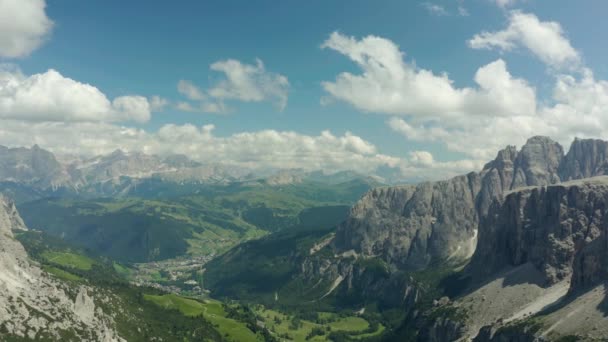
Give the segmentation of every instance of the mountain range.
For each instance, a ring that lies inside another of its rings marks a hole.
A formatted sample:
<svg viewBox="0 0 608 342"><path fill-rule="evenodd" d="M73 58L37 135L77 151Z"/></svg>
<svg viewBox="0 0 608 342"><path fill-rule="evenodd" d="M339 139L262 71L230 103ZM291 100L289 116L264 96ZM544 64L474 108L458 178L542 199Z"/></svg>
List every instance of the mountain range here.
<svg viewBox="0 0 608 342"><path fill-rule="evenodd" d="M244 170L225 171L220 165L211 169L180 156L166 158L119 152L84 160L71 158L61 161L38 147L0 150L0 176L3 192L34 198L20 203L26 223L72 243L78 243L108 257L126 261L155 260L199 253L210 248L209 241L226 241L220 229L249 232L217 252L212 261L200 265L203 284L215 298L241 301L286 310L338 310L380 321L386 329L381 339L399 341L539 341L602 340L608 337L606 283L608 275L608 141L575 138L566 154L561 145L547 137L535 136L520 148L507 146L480 170L441 181L389 187L351 171L333 174L284 169L261 177ZM26 229L12 202L3 198L0 226L5 230L1 241L3 275L0 281L10 295L0 295L5 307L19 303L43 303L56 295L66 318L63 324L83 326L78 333L93 339L91 331L103 331L106 340L120 339L111 313L89 314L89 321L83 323L73 314L79 305L69 305L69 294L51 293L43 287L63 288L30 260L12 234ZM22 336L38 326L28 320L24 310L10 311L12 321L28 323L17 326L4 324L3 329ZM132 217L133 224L120 225L124 217ZM127 250L103 249L124 244ZM213 186L193 187L197 183L213 182ZM73 198L84 191L89 199ZM176 241L168 250L162 243ZM56 197L49 200L42 195L51 193ZM182 182L189 190L178 189Z"/></svg>
<svg viewBox="0 0 608 342"><path fill-rule="evenodd" d="M475 338L479 341L529 341L567 336L577 336L589 339L608 336L602 325L605 319L601 286L606 279L605 254L607 246L605 218L608 213L608 176L608 141L576 138L565 155L563 147L548 137L531 137L519 151L512 145L498 152L494 160L486 164L482 170L443 181L371 189L352 207L347 218L332 231L310 243L310 247L291 259L297 272L271 290L278 298L296 298L300 301L332 301L334 305L349 306L356 310L375 303L388 309L398 307L405 312L404 324L395 333L397 340L409 339L444 341ZM216 284L224 284L216 279L221 273L234 268L235 255L230 253L211 262L207 270L212 294L231 296L236 294ZM574 320L559 319L560 315L572 316L567 305L586 313L585 318ZM242 249L239 254L256 254Z"/></svg>
<svg viewBox="0 0 608 342"><path fill-rule="evenodd" d="M352 171L341 171L333 173L327 173L323 171L307 171L298 169L280 170L257 170L218 164L202 164L182 155L172 155L164 157L137 152L126 152L117 150L109 154L90 157L56 155L34 144L33 148L8 148L0 145L0 190L10 195L17 203L52 196L90 197L116 197L158 192L161 188L174 187L173 191L182 193L197 187L214 185L223 186L232 184L263 185L277 186L310 182L325 184L334 184L343 183L357 179L365 179L378 184L385 182L381 177L368 176Z"/></svg>

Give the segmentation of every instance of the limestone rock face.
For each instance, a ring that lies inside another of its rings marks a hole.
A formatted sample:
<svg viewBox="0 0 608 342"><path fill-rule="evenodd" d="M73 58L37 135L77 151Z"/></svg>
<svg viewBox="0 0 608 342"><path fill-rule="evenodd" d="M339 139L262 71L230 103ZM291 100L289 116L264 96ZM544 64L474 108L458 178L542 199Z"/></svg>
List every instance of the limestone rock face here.
<svg viewBox="0 0 608 342"><path fill-rule="evenodd" d="M420 341L438 342L449 341L454 341L458 340L463 333L464 329L464 324L450 320L446 318L439 318L434 322L432 326L427 329L424 329L418 339Z"/></svg>
<svg viewBox="0 0 608 342"><path fill-rule="evenodd" d="M515 162L518 156L518 152L515 146L507 146L506 148L498 152L497 157L492 161L485 165L481 173L482 182L480 191L477 195L476 204L478 211L483 216L487 211L494 198L501 196L504 191L512 187L515 169Z"/></svg>
<svg viewBox="0 0 608 342"><path fill-rule="evenodd" d="M345 251L352 250L356 253L366 257L379 257L387 262L400 268L408 267L421 268L428 264L434 256L446 258L455 253L468 254L467 245L456 243L470 240L475 235L476 223L475 198L480 186L480 180L478 174L470 174L445 181L408 186L383 188L374 189L367 194L352 208L350 216L337 230L335 245L338 250Z"/></svg>
<svg viewBox="0 0 608 342"><path fill-rule="evenodd" d="M562 181L585 178L601 175L608 174L608 142L596 139L575 139L571 146L560 167L559 172Z"/></svg>
<svg viewBox="0 0 608 342"><path fill-rule="evenodd" d="M561 162L564 156L563 148L557 143L546 137L535 136L529 139L518 154L515 160L513 180L510 189L526 186L548 185L556 183L560 181L558 170Z"/></svg>
<svg viewBox="0 0 608 342"><path fill-rule="evenodd" d="M87 293L91 290L85 286L80 286L77 294L71 293L75 290L50 277L37 266L30 261L26 252L22 245L14 238L13 231L26 229L13 204L8 200L0 195L0 323L1 331L10 335L31 339L43 337L53 340L60 340L62 333L75 333L79 340L86 341L98 341L109 342L122 340L112 328L114 324L112 318L106 315L100 310L96 310L95 302ZM72 299L74 294L77 300Z"/></svg>
<svg viewBox="0 0 608 342"><path fill-rule="evenodd" d="M469 266L470 270L481 277L490 275L505 268L531 263L543 274L547 287L563 280L572 279L571 291L590 286L605 278L608 264L606 256L608 241L606 237L608 232L608 175L594 178L574 181L544 187L526 188L512 192L500 201L495 201L489 210L488 215L481 219L478 246Z"/></svg>
<svg viewBox="0 0 608 342"><path fill-rule="evenodd" d="M353 207L349 216L337 229L335 238L330 246L335 257L325 260L326 266L318 270L317 277L325 278L322 272L331 270L331 280L339 276L353 281L342 283L357 288L356 278L349 274L356 268L346 266L358 259L378 259L385 263L391 272L420 270L435 262L465 260L478 249L476 256L479 268L491 273L503 267L532 262L543 271L548 285L574 275L573 282L584 284L594 282L603 266L597 251L603 249L598 241L581 250L576 249L598 238L601 218L594 216L604 203L599 198L598 185L580 187L562 186L542 188L549 185L558 184L563 179L577 179L608 173L608 142L576 139L566 157L561 146L547 137L531 137L519 152L513 145L498 152L494 160L486 164L480 172L459 176L443 181L373 189L361 198ZM309 270L307 278L314 278L314 273Z"/></svg>
<svg viewBox="0 0 608 342"><path fill-rule="evenodd" d="M497 157L485 166L481 172L460 176L444 181L425 183L417 185L374 189L367 194L354 206L348 219L338 228L334 245L339 255L350 250L365 257L379 257L398 269L421 269L433 261L457 258L465 259L471 256L475 248L479 218L487 213L492 201L502 197L503 193L519 187L554 184L560 181L558 170L563 159L563 148L557 143L546 137L531 137L518 153L514 146L510 146L498 152Z"/></svg>

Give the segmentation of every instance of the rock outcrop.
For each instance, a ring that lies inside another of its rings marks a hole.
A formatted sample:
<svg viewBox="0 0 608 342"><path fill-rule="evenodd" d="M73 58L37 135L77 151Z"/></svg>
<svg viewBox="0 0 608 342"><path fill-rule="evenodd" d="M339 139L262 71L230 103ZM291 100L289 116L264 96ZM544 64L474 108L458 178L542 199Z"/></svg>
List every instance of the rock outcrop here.
<svg viewBox="0 0 608 342"><path fill-rule="evenodd" d="M480 172L459 176L443 181L372 189L352 207L349 217L337 228L334 240L329 246L334 257L323 260L313 257L304 263L320 267L307 267L305 279L323 279L327 284L338 277L350 280L342 282L347 291L361 287L357 282L360 278L350 273L364 274L356 260L380 260L387 265L390 274L423 270L430 265L450 261L466 261L478 249L474 262L488 275L509 265L513 266L529 262L540 268L544 275L546 287L574 275L573 283L587 284L594 282L601 267L598 251L604 248L599 242L587 245L599 235L600 218L595 217L603 202L598 197L598 185L581 187L563 186L542 188L565 180L578 179L605 174L608 170L608 143L598 140L575 140L567 156L559 144L546 137L531 137L519 152L513 145L499 151L494 160L486 164ZM581 218L559 219L573 213L563 213L563 206L575 203L586 207L567 209L571 211L578 210ZM366 283L377 292L378 297L383 297L383 287L367 279ZM522 215L531 216L540 212L544 218L536 221L525 221ZM583 245L587 246L579 253L573 251ZM564 195L568 203L550 201L560 200ZM580 264L579 272L571 267L576 264ZM385 279L382 284L393 283Z"/></svg>
<svg viewBox="0 0 608 342"><path fill-rule="evenodd" d="M560 181L559 171L564 155L562 146L546 137L531 137L519 152L512 145L498 152L497 157L485 166L481 172L460 176L444 181L424 183L417 185L374 189L367 194L354 206L348 219L338 228L334 245L337 255L350 251L364 257L379 257L397 269L420 269L435 261L458 258L465 259L471 256L475 248L479 218L486 214L493 200L502 196L504 192L521 187L553 184Z"/></svg>
<svg viewBox="0 0 608 342"><path fill-rule="evenodd" d="M13 231L26 229L12 202L0 195L0 337L5 335L31 339L39 339L60 340L66 336L83 341L123 341L113 329L114 324L113 319L98 309L89 293L93 290L84 285L74 289L50 277L37 266L30 261L24 247L14 238Z"/></svg>
<svg viewBox="0 0 608 342"><path fill-rule="evenodd" d="M570 277L574 288L589 286L605 278L606 264L608 213L608 176L602 176L589 179L573 181L545 187L526 188L508 194L503 200L495 201L486 216L481 219L478 247L468 267L477 274L490 275L508 267L531 263L543 273L547 287Z"/></svg>
<svg viewBox="0 0 608 342"><path fill-rule="evenodd" d="M398 268L423 268L435 257L444 258L457 254L466 258L471 253L469 241L475 237L477 214L475 208L475 199L480 187L480 176L474 173L445 181L430 183L423 183L416 186L377 188L371 191L355 204L348 219L338 228L334 245L339 254L350 251L365 257L377 257Z"/></svg>
<svg viewBox="0 0 608 342"><path fill-rule="evenodd" d="M480 221L478 246L467 268L467 274L472 276L472 287L465 295L455 300L455 306L467 309L466 328L462 338L469 339L477 336L476 341L535 341L552 340L555 336L606 336L605 321L605 291L598 288L604 286L608 276L608 176L600 176L545 186L520 188L506 193L503 198L494 200L488 212ZM527 319L541 312L545 313L532 320ZM578 311L583 317L570 317ZM576 326L587 326L583 330Z"/></svg>
<svg viewBox="0 0 608 342"><path fill-rule="evenodd" d="M562 181L565 181L591 177L608 174L608 142L596 139L575 139L572 144L559 169L559 174Z"/></svg>
<svg viewBox="0 0 608 342"><path fill-rule="evenodd" d="M546 137L537 136L529 139L518 154L514 164L514 171L512 183L508 189L514 189L525 186L533 186L554 184L560 181L558 170L564 155L563 148L557 143Z"/></svg>

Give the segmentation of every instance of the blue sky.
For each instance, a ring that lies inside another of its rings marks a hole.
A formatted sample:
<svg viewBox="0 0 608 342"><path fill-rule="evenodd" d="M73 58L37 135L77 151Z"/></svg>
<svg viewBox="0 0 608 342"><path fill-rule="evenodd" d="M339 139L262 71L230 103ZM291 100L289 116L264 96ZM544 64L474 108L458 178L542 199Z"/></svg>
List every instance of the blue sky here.
<svg viewBox="0 0 608 342"><path fill-rule="evenodd" d="M110 101L121 96L138 96L150 103L154 95L167 103L153 111L132 110L138 115L127 113L134 107L64 107L80 103L75 100L45 110L45 100L3 109L4 131L0 131L0 145L28 144L19 129L32 126L30 138L53 150L68 153L97 153L119 148L158 153L186 153L204 161L207 155L219 155L208 161L267 167L302 167L334 169L360 167L367 172L386 164L414 177L441 176L478 167L505 144L521 145L531 133L546 134L565 144L574 136L600 137L604 132L597 128L606 114L597 108L604 102L603 81L608 76L602 32L608 32L608 23L601 17L608 9L606 1L472 0L454 1L235 1L128 1L0 0L0 8L21 13L22 20L40 21L42 26L24 29L0 15L0 28L9 33L0 34L0 63L25 86L33 75L46 75L50 68L60 74L50 84L55 88L65 78L94 87ZM204 125L213 125L214 142L201 153L182 132L179 141L149 137L168 125L184 128L188 123L199 129L198 135L205 135ZM221 86L227 77L224 72L211 70L209 66L230 60L259 71L250 88L235 90L234 85ZM488 64L488 82L501 78L495 72L514 82L502 89L497 81L487 93L475 79L476 72ZM23 38L19 34L30 38L38 33L40 41L20 50L1 44ZM293 153L275 148L283 140L316 146ZM377 69L374 64L397 50L403 54L403 61ZM178 89L179 80L187 81L206 98L190 98ZM109 132L107 136L73 135L69 143L55 139L66 135L61 130L87 132ZM554 93L560 79L569 93L581 95L574 99ZM418 76L407 81L392 77L404 70ZM79 92L73 90L43 95L55 99ZM322 160L311 156L326 143L328 150ZM346 72L356 79L338 84L337 76ZM471 39L484 32L492 34L474 44ZM321 137L326 129L335 139L328 142ZM351 54L360 54L364 64L357 65ZM234 135L259 132L271 134L246 137ZM514 128L497 137L503 124ZM420 100L420 91L438 97ZM0 81L0 98L16 90L3 91ZM186 102L192 106L188 112L178 104ZM572 118L582 115L587 127ZM215 110L197 110L205 103ZM52 24L45 26L40 11ZM283 109L280 104L283 95L288 100ZM277 79L284 78L289 84L279 85ZM328 89L327 83L337 85L333 92ZM240 144L250 145L248 151L239 148ZM225 95L211 95L216 89ZM424 70L433 76L425 79ZM395 99L395 105L383 105ZM85 98L84 103L97 103Z"/></svg>

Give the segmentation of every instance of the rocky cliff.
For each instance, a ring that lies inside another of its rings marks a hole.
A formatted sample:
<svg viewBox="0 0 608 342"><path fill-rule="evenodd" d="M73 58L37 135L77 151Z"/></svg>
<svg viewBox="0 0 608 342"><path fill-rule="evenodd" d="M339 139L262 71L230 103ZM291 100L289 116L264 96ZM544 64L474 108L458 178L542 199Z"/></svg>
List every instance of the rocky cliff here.
<svg viewBox="0 0 608 342"><path fill-rule="evenodd" d="M96 305L92 295L93 289L83 285L76 288L70 287L50 277L37 266L30 261L24 248L14 237L13 231L26 229L15 208L14 204L0 195L0 337L7 336L19 337L31 340L37 339L60 340L69 336L72 340L109 342L122 340L113 329L114 323L112 318L103 313Z"/></svg>
<svg viewBox="0 0 608 342"><path fill-rule="evenodd" d="M567 155L559 144L546 137L531 137L519 151L512 145L498 152L494 160L486 164L481 171L443 181L373 189L361 198L352 208L349 217L337 228L334 240L326 246L334 257L311 256L303 265L302 278L332 284L332 291L339 293L341 287L347 292L364 286L368 296L384 297L384 287L395 284L390 278L400 273L425 270L428 266L448 262L464 262L478 249L474 262L485 263L478 266L488 275L506 266L530 262L542 269L546 286L567 278L573 271L581 284L593 281L587 273L572 270L572 263L586 264L585 269L598 266L588 255L597 243L590 246L588 253L575 256L571 250L599 234L593 216L585 216L588 221L572 222L570 227L560 225L559 216L562 204L551 207L546 200L535 207L526 201L527 197L543 197L543 191L550 191L549 197L567 195L558 193L566 188L542 188L520 192L519 189L556 184L564 180L579 179L602 174L608 170L608 143L598 140L575 140ZM373 260L386 265L388 272L374 282L360 274L366 274L363 260ZM528 216L541 209L548 222L536 222L544 228L553 227L542 233L537 228L533 233L525 228L533 223L522 221L520 209ZM570 195L589 205L595 203L597 191L591 191L588 198L582 192ZM491 236L494 242L477 243L482 234L485 241ZM407 288L413 285L405 280L402 284ZM581 208L581 213L596 208ZM480 233L480 221L484 226L484 232ZM506 225L516 230L505 231ZM535 241L534 247L527 245L530 241Z"/></svg>
<svg viewBox="0 0 608 342"><path fill-rule="evenodd" d="M606 298L604 284L608 277L608 175L545 186L520 188L506 193L503 198L494 201L487 214L480 219L478 246L467 268L467 273L473 276L472 287L466 294L455 301L454 307L466 310L466 328L461 336L466 339L476 337L476 341L533 341L552 340L565 336L578 336L582 339L604 337L608 334L606 324ZM441 331L431 326L431 332Z"/></svg>
<svg viewBox="0 0 608 342"><path fill-rule="evenodd" d="M468 257L473 251L477 217L475 206L475 199L480 187L480 178L478 174L470 174L445 181L400 187L378 188L371 191L355 204L348 219L338 228L334 245L338 253L352 252L363 257L378 257L396 268L421 268L431 262L433 258L447 258L453 255Z"/></svg>
<svg viewBox="0 0 608 342"><path fill-rule="evenodd" d="M485 165L481 172L455 177L449 180L408 186L374 189L367 194L354 206L348 219L338 228L334 245L337 255L352 251L363 257L379 257L398 269L420 269L433 262L454 258L466 259L474 253L479 218L485 214L495 198L500 198L505 191L527 186L555 184L560 181L559 170L564 156L562 146L546 137L532 137L518 152L513 145L499 151L495 160Z"/></svg>
<svg viewBox="0 0 608 342"><path fill-rule="evenodd" d="M527 188L508 194L503 200L494 202L487 215L481 219L478 248L470 263L470 268L476 272L489 275L509 266L517 266L528 262L533 264L543 273L546 284L551 285L575 275L572 282L573 287L592 285L595 278L599 279L604 278L604 254L606 250L606 228L608 224L608 176L568 182L546 187Z"/></svg>
<svg viewBox="0 0 608 342"><path fill-rule="evenodd" d="M560 166L559 173L561 180L565 181L590 177L608 174L608 142L596 139L575 139L571 145L570 149Z"/></svg>

